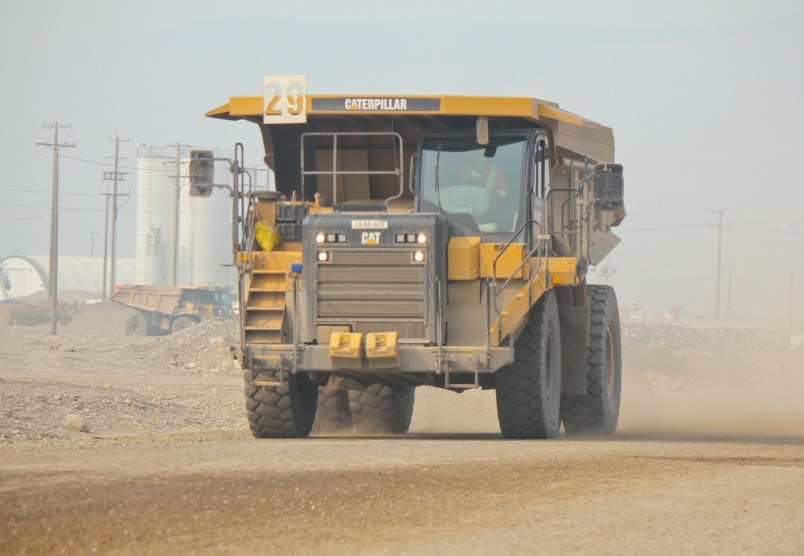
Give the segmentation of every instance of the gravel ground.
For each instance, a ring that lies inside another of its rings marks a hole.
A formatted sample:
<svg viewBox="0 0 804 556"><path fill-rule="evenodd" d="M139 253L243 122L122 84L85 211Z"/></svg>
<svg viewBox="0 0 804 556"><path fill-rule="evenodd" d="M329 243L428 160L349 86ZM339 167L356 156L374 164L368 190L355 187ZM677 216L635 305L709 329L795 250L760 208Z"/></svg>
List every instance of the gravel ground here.
<svg viewBox="0 0 804 556"><path fill-rule="evenodd" d="M469 391L460 395L419 387L409 436L357 438L350 434L293 441L258 441L250 437L245 420L241 373L228 352L236 330L232 321L207 321L171 336L141 338L121 334L129 312L120 306L103 305L81 306L74 320L50 337L47 327L0 326L0 554L102 553L438 553L539 552L635 554L651 553L798 554L804 552L799 528L804 520L804 402L804 350L784 349L784 337L771 331L685 326L625 326L623 400L619 433L606 441L562 437L550 442L506 442L499 437L494 392Z"/></svg>

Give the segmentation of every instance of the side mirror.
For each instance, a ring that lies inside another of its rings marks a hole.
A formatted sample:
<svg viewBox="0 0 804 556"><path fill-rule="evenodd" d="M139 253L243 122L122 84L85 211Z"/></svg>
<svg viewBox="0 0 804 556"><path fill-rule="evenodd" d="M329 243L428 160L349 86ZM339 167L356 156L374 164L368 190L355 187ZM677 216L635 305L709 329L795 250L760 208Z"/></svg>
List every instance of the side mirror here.
<svg viewBox="0 0 804 556"><path fill-rule="evenodd" d="M215 185L214 180L214 152L210 150L195 149L191 151L191 158L189 162L190 192L190 196L205 197L210 196Z"/></svg>
<svg viewBox="0 0 804 556"><path fill-rule="evenodd" d="M624 191L623 166L619 164L597 164L594 169L594 179L595 209L613 211L623 209Z"/></svg>

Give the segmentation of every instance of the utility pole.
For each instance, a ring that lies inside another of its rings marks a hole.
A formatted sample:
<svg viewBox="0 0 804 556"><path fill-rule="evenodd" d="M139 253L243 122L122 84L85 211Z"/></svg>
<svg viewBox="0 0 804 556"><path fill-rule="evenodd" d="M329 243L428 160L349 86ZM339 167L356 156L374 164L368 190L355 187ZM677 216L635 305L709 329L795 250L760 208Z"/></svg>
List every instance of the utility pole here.
<svg viewBox="0 0 804 556"><path fill-rule="evenodd" d="M117 198L118 196L118 181L124 181L124 177L127 172L122 173L118 171L119 165L119 145L120 141L128 141L128 139L120 139L117 131L114 138L109 139L115 142L114 167L113 172L103 172L103 180L113 182L112 221L111 246L110 290L110 293L114 291L116 284L116 227L118 208Z"/></svg>
<svg viewBox="0 0 804 556"><path fill-rule="evenodd" d="M732 287L733 267L730 267L729 274L728 288L727 295L727 316L726 314L727 319L731 319L732 315L731 308L731 299Z"/></svg>
<svg viewBox="0 0 804 556"><path fill-rule="evenodd" d="M70 124L64 125L55 122L51 124L44 124L43 127L54 129L53 143L38 142L37 145L50 147L53 151L52 189L51 210L50 248L49 259L48 286L48 297L50 309L50 334L55 335L57 331L57 318L58 296L57 290L58 266L58 192L59 177L58 151L63 148L75 148L75 143L58 143L58 129L72 129Z"/></svg>
<svg viewBox="0 0 804 556"><path fill-rule="evenodd" d="M112 194L107 192L102 194L105 200L105 214L104 237L103 265L102 278L103 283L102 290L102 298L105 302L107 298L107 288L108 248L109 242L108 238L109 218L108 212L110 203L109 198Z"/></svg>
<svg viewBox="0 0 804 556"><path fill-rule="evenodd" d="M714 214L718 214L718 237L717 263L716 284L716 301L715 318L720 318L720 296L721 274L722 235L722 231L724 226L723 221L723 214L728 211L725 209L721 209L718 211L713 211Z"/></svg>
<svg viewBox="0 0 804 556"><path fill-rule="evenodd" d="M174 231L171 268L171 281L172 285L176 285L178 272L179 260L180 208L180 202L181 180L187 177L182 175L181 168L181 147L191 148L191 145L182 145L179 141L175 145L176 153L175 151L176 158L175 162L176 170L174 175L169 175L175 185L175 200Z"/></svg>

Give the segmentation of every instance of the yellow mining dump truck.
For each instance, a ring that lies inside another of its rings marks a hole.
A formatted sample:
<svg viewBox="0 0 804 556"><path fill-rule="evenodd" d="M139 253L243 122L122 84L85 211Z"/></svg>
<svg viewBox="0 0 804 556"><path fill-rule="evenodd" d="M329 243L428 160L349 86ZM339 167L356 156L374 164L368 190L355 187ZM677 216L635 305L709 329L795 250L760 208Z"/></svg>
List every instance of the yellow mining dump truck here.
<svg viewBox="0 0 804 556"><path fill-rule="evenodd" d="M224 288L211 287L196 285L135 285L125 284L117 287L110 300L135 309L137 313L131 316L124 327L128 335L152 335L169 334L181 330L208 318L230 316L232 312L232 300L230 292Z"/></svg>
<svg viewBox="0 0 804 556"><path fill-rule="evenodd" d="M557 104L533 98L426 96L307 95L302 77L267 77L263 96L237 96L206 114L212 118L249 121L259 125L265 148L265 161L275 174L276 191L258 191L245 180L242 144L229 164L232 174L234 258L239 270L241 334L234 351L244 370L248 422L255 437L307 437L313 426L406 433L411 419L415 388L423 384L460 392L474 388L495 389L501 430L506 438L552 438L563 424L566 433L614 433L618 420L621 383L620 326L615 292L609 287L586 284L588 266L598 264L619 240L610 230L624 219L622 166L615 164L612 129L561 109ZM208 195L215 186L211 151L195 151L190 170L192 195ZM282 244L265 251L253 237L257 224L280 232Z"/></svg>

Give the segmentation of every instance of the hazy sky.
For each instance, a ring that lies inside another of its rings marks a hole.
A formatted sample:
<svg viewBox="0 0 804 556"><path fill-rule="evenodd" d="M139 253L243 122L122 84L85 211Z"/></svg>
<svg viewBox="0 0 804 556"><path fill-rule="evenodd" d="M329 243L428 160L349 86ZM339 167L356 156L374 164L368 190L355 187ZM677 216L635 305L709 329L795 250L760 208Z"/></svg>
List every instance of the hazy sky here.
<svg viewBox="0 0 804 556"><path fill-rule="evenodd" d="M562 107L614 128L618 159L626 167L626 205L630 214L618 232L624 241L611 256L620 304L640 299L663 312L676 302L692 313L714 313L717 231L714 210L724 209L722 313L732 268L731 310L737 315L787 318L790 273L795 272L796 318L804 318L804 4L801 1L526 2L0 1L0 256L48 253L52 152L35 142L52 141L52 131L41 125L57 121L74 129L60 131L60 141L76 143L76 148L61 151L61 254L89 256L94 233L103 233L103 191L115 132L130 141L121 144L122 164L134 168L139 145L165 145L177 142L228 149L237 141L245 143L247 160L257 164L262 154L256 125L204 119L203 112L226 102L230 95L261 94L262 77L268 74L307 73L310 93L494 94L548 98ZM120 255L134 257L134 200L121 210ZM126 183L132 190L137 185L133 168ZM101 252L102 235L94 235L96 255Z"/></svg>

